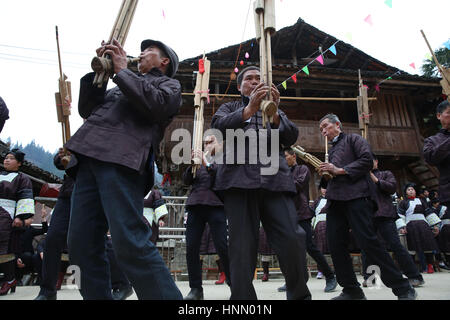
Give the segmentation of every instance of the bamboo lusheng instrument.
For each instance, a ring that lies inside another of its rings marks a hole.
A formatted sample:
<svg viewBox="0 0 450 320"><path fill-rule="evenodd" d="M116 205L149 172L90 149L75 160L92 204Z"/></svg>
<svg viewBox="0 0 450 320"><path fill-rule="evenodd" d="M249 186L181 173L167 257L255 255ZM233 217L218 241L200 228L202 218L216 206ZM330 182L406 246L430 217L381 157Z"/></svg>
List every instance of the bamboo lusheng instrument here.
<svg viewBox="0 0 450 320"><path fill-rule="evenodd" d="M369 108L368 88L364 84L361 75L361 70L358 70L359 76L359 95L357 98L357 103L359 123L359 128L361 131L361 136L367 140L368 134L368 127L370 123Z"/></svg>
<svg viewBox="0 0 450 320"><path fill-rule="evenodd" d="M195 113L194 117L193 138L193 150L202 152L203 148L203 139L204 117L204 112L205 102L209 102L209 85L210 77L211 63L204 55L203 59L199 59L199 70L197 74L196 85L194 91L194 101ZM192 160L192 171L195 178L196 172L200 167L202 163L202 159L195 156Z"/></svg>
<svg viewBox="0 0 450 320"><path fill-rule="evenodd" d="M300 146L294 146L290 148L300 157L300 158L306 162L311 164L312 165L318 170L320 166L323 162L316 157L308 153ZM327 172L325 172L321 175L327 180L329 180L333 178L333 177L334 176ZM326 150L326 158L328 154L328 150Z"/></svg>
<svg viewBox="0 0 450 320"><path fill-rule="evenodd" d="M433 58L436 65L443 79L440 83L443 89L443 94L447 95L447 100L450 101L450 69L444 67L440 64L425 35L422 29L421 32Z"/></svg>
<svg viewBox="0 0 450 320"><path fill-rule="evenodd" d="M261 106L264 128L268 120L271 124L273 121L273 117L276 113L278 109L276 104L272 100L271 88L272 86L272 59L271 40L271 36L275 34L276 30L275 25L275 0L256 0L254 3L255 15L255 22L256 38L259 42L260 52L260 66L262 82L268 85L270 89L266 99L262 101Z"/></svg>
<svg viewBox="0 0 450 320"><path fill-rule="evenodd" d="M70 124L69 117L71 114L71 103L72 99L71 94L71 83L67 81L67 76L63 73L62 68L61 56L60 52L59 39L58 27L56 25L56 34L57 48L59 67L60 74L59 83L59 92L55 93L56 106L58 122L61 122L62 133L63 147L71 137ZM62 164L66 167L70 160L70 156L67 155L61 159Z"/></svg>
<svg viewBox="0 0 450 320"><path fill-rule="evenodd" d="M110 36L108 42L108 43L112 43L112 40L115 39L119 42L122 47L124 46L138 2L138 0L123 0L122 4L117 17ZM109 55L105 55L101 57L94 57L91 63L91 67L96 73L93 84L101 87L107 82L109 78L113 76L113 67L112 62L108 56ZM134 59L129 59L129 63Z"/></svg>

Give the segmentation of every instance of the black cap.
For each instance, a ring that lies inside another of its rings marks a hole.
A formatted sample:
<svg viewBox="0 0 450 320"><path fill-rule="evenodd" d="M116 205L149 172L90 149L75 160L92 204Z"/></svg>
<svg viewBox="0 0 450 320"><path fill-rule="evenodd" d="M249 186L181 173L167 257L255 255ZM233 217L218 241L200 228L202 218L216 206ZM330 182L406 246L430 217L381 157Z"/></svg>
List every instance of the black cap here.
<svg viewBox="0 0 450 320"><path fill-rule="evenodd" d="M179 59L175 51L163 43L159 41L148 39L141 42L141 51L143 51L147 48L151 46L155 46L162 50L168 57L170 59L170 63L168 67L166 75L172 78L174 77L178 69L179 61Z"/></svg>

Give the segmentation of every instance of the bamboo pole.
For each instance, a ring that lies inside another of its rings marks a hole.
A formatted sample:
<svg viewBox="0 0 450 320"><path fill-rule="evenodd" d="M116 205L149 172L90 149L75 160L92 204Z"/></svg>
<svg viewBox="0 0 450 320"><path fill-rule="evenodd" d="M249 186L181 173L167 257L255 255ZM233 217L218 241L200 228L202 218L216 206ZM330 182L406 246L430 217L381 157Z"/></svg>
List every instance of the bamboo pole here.
<svg viewBox="0 0 450 320"><path fill-rule="evenodd" d="M194 118L193 141L193 148L194 152L203 152L203 140L204 118L204 109L206 102L209 102L209 82L210 78L211 62L204 56L199 62L199 71L197 74L196 85L194 91L194 103L195 111ZM202 159L198 157L194 156L192 160L192 171L194 178L196 175L196 173L202 164Z"/></svg>
<svg viewBox="0 0 450 320"><path fill-rule="evenodd" d="M108 43L111 43L114 39L118 41L123 48L125 42L128 35L135 12L138 4L138 0L123 0L111 32ZM104 55L101 57L94 57L91 63L91 67L96 73L93 84L102 87L114 74L112 61L108 55ZM130 66L131 62L129 58L128 65Z"/></svg>
<svg viewBox="0 0 450 320"><path fill-rule="evenodd" d="M69 81L67 81L67 76L63 73L62 64L59 41L59 37L58 26L55 27L56 35L57 49L59 69L59 81L58 85L59 89L59 92L55 93L55 97L56 103L58 120L61 124L62 136L63 148L70 138L71 138L70 123L69 117L71 113L71 86ZM62 164L66 167L70 160L66 149L64 149L66 155L61 160Z"/></svg>
<svg viewBox="0 0 450 320"><path fill-rule="evenodd" d="M272 100L271 90L272 84L272 64L271 41L271 37L275 32L275 6L273 0L256 0L254 3L256 34L257 41L259 38L260 58L260 66L262 82L266 84L269 88L268 94L265 100L262 101L260 108L262 112L263 122L263 127L265 128L267 122L273 122L273 117L276 113L278 109L277 105Z"/></svg>
<svg viewBox="0 0 450 320"><path fill-rule="evenodd" d="M319 169L321 164L323 162L316 157L306 152L305 149L300 146L297 145L290 148L301 158L301 159L308 163L309 163L314 166L317 171ZM333 179L333 175L328 172L325 172L321 175L327 180ZM326 149L326 153L328 153L327 151Z"/></svg>
<svg viewBox="0 0 450 320"><path fill-rule="evenodd" d="M443 67L439 62L434 52L431 47L425 34L422 29L420 31L428 47L436 65L443 79L440 83L442 87L443 91L444 94L447 95L447 100L450 101L450 69Z"/></svg>

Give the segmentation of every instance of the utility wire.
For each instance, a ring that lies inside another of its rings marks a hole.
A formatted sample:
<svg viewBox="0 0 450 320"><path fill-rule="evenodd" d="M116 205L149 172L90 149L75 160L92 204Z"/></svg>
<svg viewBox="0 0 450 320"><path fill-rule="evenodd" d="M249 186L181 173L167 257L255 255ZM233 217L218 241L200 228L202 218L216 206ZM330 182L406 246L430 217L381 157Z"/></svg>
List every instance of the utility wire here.
<svg viewBox="0 0 450 320"><path fill-rule="evenodd" d="M44 52L48 52L55 53L55 50L50 50L34 48L25 47L8 45L4 44L0 44L0 47L12 48L19 49L37 51ZM80 55L90 56L93 54L74 52L61 52L65 54Z"/></svg>

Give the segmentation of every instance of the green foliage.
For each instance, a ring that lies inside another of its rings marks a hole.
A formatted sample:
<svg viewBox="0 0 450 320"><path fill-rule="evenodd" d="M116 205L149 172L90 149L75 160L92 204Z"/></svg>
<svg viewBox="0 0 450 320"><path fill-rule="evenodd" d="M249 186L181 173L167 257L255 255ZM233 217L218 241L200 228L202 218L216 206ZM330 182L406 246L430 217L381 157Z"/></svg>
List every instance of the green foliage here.
<svg viewBox="0 0 450 320"><path fill-rule="evenodd" d="M441 76L435 63L433 58L433 60L425 60L423 65L421 69L422 69L423 75L429 77L441 77ZM438 49L435 52L436 57L440 64L446 68L450 68L450 50L445 47Z"/></svg>

